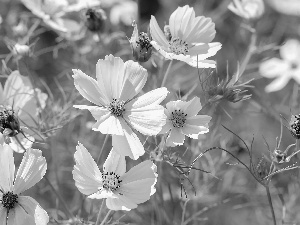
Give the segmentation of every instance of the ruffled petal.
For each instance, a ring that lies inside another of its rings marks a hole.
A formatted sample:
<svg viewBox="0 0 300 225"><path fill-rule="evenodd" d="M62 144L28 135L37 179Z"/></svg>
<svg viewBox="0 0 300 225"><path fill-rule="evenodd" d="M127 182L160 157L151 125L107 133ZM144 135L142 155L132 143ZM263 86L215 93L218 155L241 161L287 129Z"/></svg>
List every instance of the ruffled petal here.
<svg viewBox="0 0 300 225"><path fill-rule="evenodd" d="M181 133L180 129L176 128L173 128L169 134L166 141L166 145L171 147L175 147L177 145L181 145L183 144L185 139L185 135Z"/></svg>
<svg viewBox="0 0 300 225"><path fill-rule="evenodd" d="M42 155L42 151L41 151L37 149L27 149L27 150L24 154L23 158L17 173L14 184L14 191L13 191L15 194L19 194L23 192L33 186L41 180L45 174L47 169L47 165L46 160Z"/></svg>
<svg viewBox="0 0 300 225"><path fill-rule="evenodd" d="M74 81L74 85L81 95L89 101L97 105L102 106L108 105L109 101L108 102L108 97L104 93L98 86L98 84L96 80L82 72L81 70L73 70L74 76L73 74Z"/></svg>
<svg viewBox="0 0 300 225"><path fill-rule="evenodd" d="M289 81L291 77L287 73L283 73L282 75L281 73L281 76L277 78L268 85L266 86L265 91L267 92L271 92L278 91L285 87L286 85Z"/></svg>
<svg viewBox="0 0 300 225"><path fill-rule="evenodd" d="M7 209L2 206L1 204L0 206L0 225L7 225L6 221L7 219L6 220L7 214Z"/></svg>
<svg viewBox="0 0 300 225"><path fill-rule="evenodd" d="M33 198L26 196L19 196L18 201L18 202L22 207L25 211L27 215L31 217L35 223L33 224L38 225L47 225L49 221L49 217L47 213Z"/></svg>
<svg viewBox="0 0 300 225"><path fill-rule="evenodd" d="M204 126L200 126L185 124L186 125L182 128L181 129L182 133L187 136L194 139L198 139L199 134L203 134L209 132L209 129L208 128Z"/></svg>
<svg viewBox="0 0 300 225"><path fill-rule="evenodd" d="M191 117L197 115L198 113L202 108L200 100L200 98L196 97L194 97L194 98L187 102L187 103L183 110L184 110L184 111L187 115L187 117Z"/></svg>
<svg viewBox="0 0 300 225"><path fill-rule="evenodd" d="M122 87L122 94L121 92L120 100L121 100L125 101L130 100L140 92L144 86L147 80L147 70L145 69L136 62L130 60L126 62L125 63L125 70L124 83Z"/></svg>
<svg viewBox="0 0 300 225"><path fill-rule="evenodd" d="M300 62L300 43L298 40L294 39L289 39L280 49L280 54L282 58L290 62Z"/></svg>
<svg viewBox="0 0 300 225"><path fill-rule="evenodd" d="M163 32L160 28L155 17L153 16L151 16L150 22L149 27L150 25L150 30L151 36L155 42L159 45L164 49L167 49L169 45L169 44Z"/></svg>
<svg viewBox="0 0 300 225"><path fill-rule="evenodd" d="M261 63L259 69L260 74L264 77L270 78L274 78L280 76L288 70L289 70L290 65L286 62L280 59L276 58L272 58Z"/></svg>
<svg viewBox="0 0 300 225"><path fill-rule="evenodd" d="M122 210L129 211L137 207L137 204L134 203L130 201L130 200L123 196L118 196L118 198L110 198L106 199L106 205L108 209L113 210Z"/></svg>
<svg viewBox="0 0 300 225"><path fill-rule="evenodd" d="M126 162L125 157L119 154L115 151L114 152L113 148L112 148L104 164L103 165L103 171L106 172L113 172L120 176L122 176L126 171Z"/></svg>
<svg viewBox="0 0 300 225"><path fill-rule="evenodd" d="M144 147L137 136L132 130L125 122L126 121L122 121L122 125L124 129L123 132L124 132L124 136L117 135L113 135L112 138L112 145L115 151L121 155L125 156L129 156L131 158L135 160L137 159L145 153Z"/></svg>
<svg viewBox="0 0 300 225"><path fill-rule="evenodd" d="M77 187L80 192L86 195L90 195L97 192L98 188L102 186L102 175L96 163L93 159L92 157L85 147L80 143L76 146L76 151L74 155L75 161L76 163L72 172L76 187Z"/></svg>
<svg viewBox="0 0 300 225"><path fill-rule="evenodd" d="M27 214L25 210L18 204L13 208L13 209L9 211L8 216L8 220L7 225L36 225L34 218Z"/></svg>
<svg viewBox="0 0 300 225"><path fill-rule="evenodd" d="M122 92L123 85L125 81L124 80L124 76L125 68L124 63L122 59L118 57L114 57L113 55L108 55L110 56L105 56L104 60L100 59L97 63L96 68L97 81L100 88L104 92L107 97L109 102L111 102L114 98L119 99Z"/></svg>
<svg viewBox="0 0 300 225"><path fill-rule="evenodd" d="M14 162L13 151L9 145L5 144L1 144L0 147L0 166L1 170L0 175L0 190L4 191L2 192L7 192L12 190L14 178L15 167Z"/></svg>

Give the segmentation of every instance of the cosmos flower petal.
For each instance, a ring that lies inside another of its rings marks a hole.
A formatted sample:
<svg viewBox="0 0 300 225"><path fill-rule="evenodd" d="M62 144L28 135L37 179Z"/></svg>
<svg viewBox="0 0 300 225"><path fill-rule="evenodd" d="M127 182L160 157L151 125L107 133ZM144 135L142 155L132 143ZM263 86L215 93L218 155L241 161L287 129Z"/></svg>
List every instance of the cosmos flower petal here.
<svg viewBox="0 0 300 225"><path fill-rule="evenodd" d="M122 124L123 128L124 136L117 135L113 135L112 138L112 147L113 145L115 151L121 155L125 156L129 156L131 158L135 160L145 153L144 147L137 136L132 130L126 123L125 121L120 121L124 124Z"/></svg>
<svg viewBox="0 0 300 225"><path fill-rule="evenodd" d="M191 56L195 56L200 55L207 54L209 49L210 48L208 44L202 43L201 44L197 44L192 46L192 47L189 48L189 50L188 54Z"/></svg>
<svg viewBox="0 0 300 225"><path fill-rule="evenodd" d="M167 146L169 146L173 147L177 145L181 145L183 144L185 139L185 135L181 133L180 129L174 128L174 130L173 128L167 138L166 143Z"/></svg>
<svg viewBox="0 0 300 225"><path fill-rule="evenodd" d="M184 110L184 111L188 116L189 117L197 115L198 113L202 108L201 104L200 99L199 97L194 97L194 98L189 101L188 101L183 110Z"/></svg>
<svg viewBox="0 0 300 225"><path fill-rule="evenodd" d="M294 39L288 39L285 44L280 48L280 54L283 59L290 62L299 62L300 65L300 43L298 40Z"/></svg>
<svg viewBox="0 0 300 225"><path fill-rule="evenodd" d="M6 144L1 144L0 147L0 165L1 169L0 176L0 190L7 192L12 190L14 178L15 168L14 161L13 152L10 146ZM1 134L0 134L1 136L3 135Z"/></svg>
<svg viewBox="0 0 300 225"><path fill-rule="evenodd" d="M153 16L151 16L150 23L150 32L153 39L156 43L164 48L168 48L169 44L163 32L160 28L155 17ZM152 42L151 43L152 45Z"/></svg>
<svg viewBox="0 0 300 225"><path fill-rule="evenodd" d="M117 198L110 198L106 199L106 205L108 209L113 210L121 210L130 211L132 209L137 208L137 204L134 203L125 197L124 196L120 196Z"/></svg>
<svg viewBox="0 0 300 225"><path fill-rule="evenodd" d="M115 194L112 191L104 189L102 189L100 190L95 193L88 196L88 198L92 199L96 199L111 198L115 198Z"/></svg>
<svg viewBox="0 0 300 225"><path fill-rule="evenodd" d="M83 110L84 109L86 109L90 111L93 116L96 120L100 120L101 118L111 112L107 109L107 108L95 106L78 105L75 105L72 107Z"/></svg>
<svg viewBox="0 0 300 225"><path fill-rule="evenodd" d="M153 47L161 54L166 58L166 59L171 60L176 56L174 53L167 52L166 49L162 48L161 45L159 45L156 41L152 41L150 42ZM183 56L185 55L180 55Z"/></svg>
<svg viewBox="0 0 300 225"><path fill-rule="evenodd" d="M197 60L201 62L201 60L204 60L212 56L213 56L221 49L222 45L222 44L218 42L215 42L207 44L209 45L208 53L202 54L198 54L198 56L193 56L191 57L194 61L198 61Z"/></svg>
<svg viewBox="0 0 300 225"><path fill-rule="evenodd" d="M35 138L27 134L25 134L26 136L25 138L24 135L20 133L13 137L10 138L11 142L10 144L9 144L14 151L18 153L24 153L26 149L27 149L31 148L35 140Z"/></svg>
<svg viewBox="0 0 300 225"><path fill-rule="evenodd" d="M103 120L99 120L93 127L93 130L98 131L99 131L104 134L120 135L124 135L123 128L121 121L124 119L122 118L120 118L120 119L110 114L108 114L108 116L104 118L103 116Z"/></svg>
<svg viewBox="0 0 300 225"><path fill-rule="evenodd" d="M193 27L195 26L194 22L195 18L195 13L192 7L185 6L183 7L178 7L181 8L187 8L187 10L185 10L185 13L180 22L180 28L177 26L179 29L177 32L178 33L178 37L183 40L187 40L186 39L191 32L193 32ZM169 21L170 21L172 15L171 14ZM171 23L173 22L169 22L170 25ZM170 26L170 30L171 30L171 26ZM175 10L178 11L178 10L179 9ZM180 20L180 18L177 19ZM176 29L177 28L173 29L176 30ZM176 38L176 35L175 36Z"/></svg>
<svg viewBox="0 0 300 225"><path fill-rule="evenodd" d="M75 161L76 163L72 172L76 187L78 188L80 192L86 195L90 195L97 192L99 187L102 185L102 174L99 169L96 163L90 154L84 146L80 143L76 146L76 151L74 155Z"/></svg>
<svg viewBox="0 0 300 225"><path fill-rule="evenodd" d="M268 85L266 86L265 91L267 92L271 92L278 91L285 87L288 82L289 82L290 78L291 77L287 74L283 75L282 73L280 77L278 77Z"/></svg>
<svg viewBox="0 0 300 225"><path fill-rule="evenodd" d="M181 129L182 133L187 136L194 139L198 139L199 134L203 134L209 132L209 129L208 128L204 126L200 126L185 124L186 125L182 128Z"/></svg>
<svg viewBox="0 0 300 225"><path fill-rule="evenodd" d="M23 224L30 225L36 225L34 218L27 214L25 210L18 204L13 209L9 211L7 225L25 225Z"/></svg>
<svg viewBox="0 0 300 225"><path fill-rule="evenodd" d="M25 211L27 215L31 217L35 222L34 224L45 225L47 225L49 221L49 217L47 213L33 198L26 196L19 196L18 201L18 202L22 207Z"/></svg>
<svg viewBox="0 0 300 225"><path fill-rule="evenodd" d="M169 21L170 31L173 37L179 37L182 41L184 33L181 29L183 26L183 24L187 25L186 22L187 20L188 22L191 17L194 18L195 18L195 14L194 10L187 5L183 7L178 7L170 16Z"/></svg>
<svg viewBox="0 0 300 225"><path fill-rule="evenodd" d="M186 60L181 60L183 61L190 65L191 66L197 68L216 68L216 62L212 60L198 60L197 62L197 57L195 56L191 58L189 58L189 59L185 61Z"/></svg>
<svg viewBox="0 0 300 225"><path fill-rule="evenodd" d="M289 70L289 64L286 62L280 59L276 58L272 58L261 63L259 69L259 71L263 77L272 78L278 77L279 76L286 71Z"/></svg>
<svg viewBox="0 0 300 225"><path fill-rule="evenodd" d="M102 106L107 105L109 101L107 97L101 90L103 90L98 87L98 84L96 80L82 72L81 70L77 70L73 70L74 76L73 74L74 81L74 85L81 95L89 101L97 105Z"/></svg>
<svg viewBox="0 0 300 225"><path fill-rule="evenodd" d="M211 118L210 116L206 115L195 115L197 116L189 117L187 118L186 123L186 124L191 125L201 126L205 126L210 122Z"/></svg>
<svg viewBox="0 0 300 225"><path fill-rule="evenodd" d="M130 60L126 62L125 63L125 69L124 82L120 99L121 100L125 101L130 100L134 97L141 91L145 84L147 79L147 70L145 69L136 62Z"/></svg>
<svg viewBox="0 0 300 225"><path fill-rule="evenodd" d="M6 221L7 219L6 220L7 214L7 209L2 206L1 204L0 206L0 225L7 225Z"/></svg>
<svg viewBox="0 0 300 225"><path fill-rule="evenodd" d="M163 134L166 133L173 127L171 122L168 120L167 120L165 125L164 125L159 133L159 134Z"/></svg>
<svg viewBox="0 0 300 225"><path fill-rule="evenodd" d="M113 148L112 148L104 164L103 165L103 171L108 172L113 172L121 176L126 172L126 162L125 157L119 154L115 151L114 152Z"/></svg>
<svg viewBox="0 0 300 225"><path fill-rule="evenodd" d="M42 151L41 151L37 149L27 149L27 150L24 154L23 158L17 173L14 184L14 191L12 191L16 194L19 194L23 192L33 186L41 180L45 174L47 169L47 165L46 160L42 155Z"/></svg>

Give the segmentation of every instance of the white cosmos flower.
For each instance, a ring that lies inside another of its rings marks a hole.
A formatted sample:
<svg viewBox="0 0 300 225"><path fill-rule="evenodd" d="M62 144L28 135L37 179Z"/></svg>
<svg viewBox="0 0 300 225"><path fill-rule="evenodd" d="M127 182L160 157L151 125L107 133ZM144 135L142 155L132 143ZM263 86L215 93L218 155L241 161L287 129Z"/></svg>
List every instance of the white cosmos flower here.
<svg viewBox="0 0 300 225"><path fill-rule="evenodd" d="M188 102L180 100L167 102L166 106L165 113L167 117L167 121L165 125L162 129L160 133L164 133L169 132L167 137L166 144L168 146L174 147L174 146L183 144L185 139L185 135L189 137L194 139L198 139L199 134L203 134L209 132L208 124L212 117L205 115L197 115L202 108L199 97L195 97Z"/></svg>
<svg viewBox="0 0 300 225"><path fill-rule="evenodd" d="M118 154L112 149L107 158L103 166L103 172L101 173L97 165L90 154L84 146L79 143L77 147L74 155L76 163L72 172L76 187L78 188L80 192L88 196L88 198L97 199L106 198L106 204L109 209L114 210L130 210L136 208L138 204L142 203L150 199L150 196L154 194L156 190L154 186L157 180L156 167L151 160L147 160L140 163L126 172L126 164L125 157Z"/></svg>
<svg viewBox="0 0 300 225"><path fill-rule="evenodd" d="M261 75L268 78L275 78L275 80L269 84L266 88L266 92L272 92L280 90L288 83L290 79L294 79L298 83L300 84L300 41L293 39L289 39L285 44L281 46L280 51L280 55L282 59L276 58L272 58L266 61L262 62L259 68Z"/></svg>
<svg viewBox="0 0 300 225"><path fill-rule="evenodd" d="M122 59L109 55L103 60L99 60L96 66L96 71L97 81L79 70L73 70L74 83L76 88L84 98L98 106L89 106L79 105L73 106L76 108L89 110L97 121L93 126L93 130L106 134L112 134L112 143L115 149L119 154L136 159L145 152L142 144L136 134L132 131L131 127L145 135L154 135L158 134L165 122L164 108L159 105L165 98L168 92L166 88L159 88L151 91L138 97L134 98L142 89L147 79L147 71L137 63L130 60L124 63Z"/></svg>
<svg viewBox="0 0 300 225"><path fill-rule="evenodd" d="M24 152L24 148L26 149L31 147L34 140L39 137L31 130L26 128L32 128L36 127L36 122L38 119L38 114L45 106L45 102L47 98L47 95L43 93L38 89L34 90L30 82L29 78L24 76L20 75L19 71L13 71L8 77L3 88L0 83L0 131L4 134L5 138L9 138L10 145L15 151L20 153ZM37 100L39 101L40 108L38 107ZM19 141L24 146L20 146ZM24 135L24 131L26 133L26 138ZM19 132L22 130L23 132Z"/></svg>
<svg viewBox="0 0 300 225"><path fill-rule="evenodd" d="M264 11L264 4L263 0L234 0L228 5L228 9L237 15L245 19L249 20L253 19L257 19L261 17L263 15Z"/></svg>
<svg viewBox="0 0 300 225"><path fill-rule="evenodd" d="M1 169L0 178L0 225L45 225L50 221L46 211L32 198L28 196L22 196L21 193L30 188L40 181L46 172L47 166L45 158L42 155L42 151L35 149L28 149L25 153L19 168L15 177L15 169L13 152L9 145L3 144L5 145L0 144L0 165Z"/></svg>
<svg viewBox="0 0 300 225"><path fill-rule="evenodd" d="M206 60L207 58L215 55L217 51L221 49L221 44L217 42L210 43L214 38L216 33L215 29L215 25L210 18L202 16L195 17L195 13L193 8L186 5L186 6L177 8L171 15L169 21L169 25L165 27L164 32L160 29L154 16L151 16L150 25L150 32L153 39L151 43L155 49L163 55L167 59L171 60L175 59L186 62L191 66L201 68L215 68L215 61L211 60Z"/></svg>

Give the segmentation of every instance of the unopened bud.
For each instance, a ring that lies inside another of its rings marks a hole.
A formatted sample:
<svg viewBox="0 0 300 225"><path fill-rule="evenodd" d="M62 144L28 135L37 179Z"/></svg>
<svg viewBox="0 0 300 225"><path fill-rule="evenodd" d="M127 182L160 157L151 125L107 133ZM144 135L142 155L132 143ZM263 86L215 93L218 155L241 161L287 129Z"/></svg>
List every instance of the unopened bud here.
<svg viewBox="0 0 300 225"><path fill-rule="evenodd" d="M293 137L297 139L300 139L300 114L298 115L292 115L292 117L290 123L290 131Z"/></svg>
<svg viewBox="0 0 300 225"><path fill-rule="evenodd" d="M86 18L85 24L88 29L93 32L103 32L105 28L105 22L107 18L105 12L101 9L96 10L91 8L88 8L85 14Z"/></svg>
<svg viewBox="0 0 300 225"><path fill-rule="evenodd" d="M265 10L265 8L263 0L237 0L229 4L228 9L230 10L237 15L243 18L248 20L252 20L259 19L263 14Z"/></svg>

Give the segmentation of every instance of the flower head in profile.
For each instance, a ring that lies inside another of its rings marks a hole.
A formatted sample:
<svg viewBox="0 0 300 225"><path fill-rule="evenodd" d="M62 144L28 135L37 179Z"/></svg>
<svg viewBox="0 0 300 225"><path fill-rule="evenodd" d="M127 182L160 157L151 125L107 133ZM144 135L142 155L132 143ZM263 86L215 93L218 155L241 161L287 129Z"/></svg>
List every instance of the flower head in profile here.
<svg viewBox="0 0 300 225"><path fill-rule="evenodd" d="M32 131L36 125L36 121L38 120L38 115L41 109L45 106L45 102L47 98L47 95L43 93L38 89L34 89L31 84L29 78L20 75L19 71L13 71L8 77L3 88L0 83L0 133L2 133L5 140L16 152L24 152L26 149L31 147L34 140L38 137L35 132Z"/></svg>
<svg viewBox="0 0 300 225"><path fill-rule="evenodd" d="M261 75L267 78L275 78L275 80L265 88L266 92L272 92L280 90L288 83L290 79L294 79L296 82L300 84L300 41L293 39L289 39L285 44L281 46L280 51L280 55L282 59L276 58L272 58L261 63L259 70Z"/></svg>
<svg viewBox="0 0 300 225"><path fill-rule="evenodd" d="M166 141L166 145L173 147L177 145L182 145L184 142L186 136L194 139L198 139L199 134L203 134L209 132L208 124L212 117L205 115L197 115L201 109L201 105L199 97L195 97L188 102L180 100L167 102L166 106L165 113L167 117L167 121L165 125L162 129L160 133L164 133L169 132Z"/></svg>
<svg viewBox="0 0 300 225"><path fill-rule="evenodd" d="M106 198L106 204L109 209L114 210L130 210L136 208L138 204L140 204L150 199L150 196L155 193L156 173L156 167L149 159L140 163L126 172L126 164L125 157L118 154L112 149L107 158L103 166L103 172L101 173L97 165L85 147L80 142L76 148L77 150L74 155L76 163L72 172L76 187L78 188L80 192L88 196L88 198L97 199Z"/></svg>
<svg viewBox="0 0 300 225"><path fill-rule="evenodd" d="M46 161L40 150L34 149L28 149L24 155L16 176L15 175L15 169L13 152L9 145L4 144L0 144L0 165L1 169L0 178L0 222L4 225L21 225L25 224L32 225L45 225L50 221L46 211L32 198L28 196L21 196L22 193L33 186L42 179L46 171L47 167Z"/></svg>
<svg viewBox="0 0 300 225"><path fill-rule="evenodd" d="M160 104L165 98L168 92L166 88L159 88L151 91L138 97L134 98L142 89L147 79L147 71L137 63L130 60L124 63L122 59L109 55L103 60L99 60L96 66L96 71L97 81L79 70L73 70L74 83L76 88L82 96L98 106L75 105L74 107L81 109L88 109L97 121L93 126L93 130L106 134L113 134L112 141L114 148L119 154L136 159L145 152L142 144L137 136L133 131L131 127L145 135L154 135L158 134L165 122L164 108Z"/></svg>
<svg viewBox="0 0 300 225"><path fill-rule="evenodd" d="M221 44L217 42L210 43L214 38L216 33L215 29L215 25L210 19L203 16L195 17L195 13L194 9L186 5L186 6L177 8L171 15L169 21L169 25L166 25L163 32L160 28L154 16L151 16L150 25L150 32L153 39L151 43L155 49L163 55L167 59L172 60L174 59L186 62L191 66L201 68L215 68L215 61L211 60L207 60L207 58L215 55L217 51L221 49Z"/></svg>
<svg viewBox="0 0 300 225"><path fill-rule="evenodd" d="M243 18L248 20L252 20L260 18L263 15L264 11L264 4L263 0L234 0L228 5L228 9L237 15Z"/></svg>

